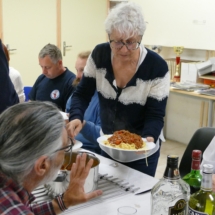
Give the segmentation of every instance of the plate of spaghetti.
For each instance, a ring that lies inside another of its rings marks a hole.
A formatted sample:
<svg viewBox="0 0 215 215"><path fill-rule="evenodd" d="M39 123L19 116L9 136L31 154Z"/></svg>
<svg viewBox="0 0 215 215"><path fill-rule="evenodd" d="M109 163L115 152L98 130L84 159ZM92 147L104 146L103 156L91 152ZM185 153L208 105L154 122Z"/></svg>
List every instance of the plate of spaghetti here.
<svg viewBox="0 0 215 215"><path fill-rule="evenodd" d="M112 135L106 135L102 136L97 139L98 143L104 146L120 150L139 151L146 151L150 150L155 147L155 144L152 142L147 142L146 139L138 135L125 130L119 130L121 131L117 131Z"/></svg>
<svg viewBox="0 0 215 215"><path fill-rule="evenodd" d="M109 156L118 161L123 162L129 162L144 158L145 158L153 152L153 150L156 146L156 144L152 142L147 142L147 140L136 134L130 132L126 130L120 130L113 133L114 134L100 136L97 140L101 149L106 152ZM139 153L136 152L141 152Z"/></svg>

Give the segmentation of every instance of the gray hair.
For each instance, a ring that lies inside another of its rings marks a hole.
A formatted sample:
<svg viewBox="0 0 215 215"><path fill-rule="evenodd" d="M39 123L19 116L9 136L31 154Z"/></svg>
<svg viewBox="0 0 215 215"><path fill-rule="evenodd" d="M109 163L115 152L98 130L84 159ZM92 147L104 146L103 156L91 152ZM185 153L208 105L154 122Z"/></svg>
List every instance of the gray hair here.
<svg viewBox="0 0 215 215"><path fill-rule="evenodd" d="M33 101L31 102L22 103L13 106L9 108L0 115L0 172L4 173L6 176L10 177L16 181L21 184L24 178L32 171L35 162L39 157L43 155L47 155L53 158L53 152L62 146L62 134L64 125L64 121L62 116L57 108L52 104L48 102Z"/></svg>
<svg viewBox="0 0 215 215"><path fill-rule="evenodd" d="M53 63L57 63L60 60L62 60L62 54L59 48L56 46L52 44L47 44L47 45L43 47L39 54L39 58L43 58L48 55L51 59Z"/></svg>
<svg viewBox="0 0 215 215"><path fill-rule="evenodd" d="M118 31L121 35L123 35L127 38L129 38L135 36L141 36L143 35L146 28L146 26L143 15L141 9L142 8L133 2L123 3L124 2L117 4L110 12L107 17L105 21L105 28L108 35L110 35L113 31L114 30Z"/></svg>

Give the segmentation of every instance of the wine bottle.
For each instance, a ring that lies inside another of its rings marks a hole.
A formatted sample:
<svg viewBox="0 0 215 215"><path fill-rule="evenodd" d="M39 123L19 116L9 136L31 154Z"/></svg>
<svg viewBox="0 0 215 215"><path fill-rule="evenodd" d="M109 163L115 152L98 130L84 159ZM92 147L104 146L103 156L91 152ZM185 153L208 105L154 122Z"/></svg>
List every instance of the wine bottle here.
<svg viewBox="0 0 215 215"><path fill-rule="evenodd" d="M191 193L192 194L196 192L201 189L200 188L201 184L202 176L200 172L200 165L202 152L199 150L193 150L192 153L192 157L191 172L184 176L183 179L183 180L189 184Z"/></svg>
<svg viewBox="0 0 215 215"><path fill-rule="evenodd" d="M174 155L168 155L167 158L167 165L164 174L163 178L152 188L151 195L151 214L154 215L186 215L188 212L188 203L190 196L190 188L188 184L181 179L178 167L178 156Z"/></svg>
<svg viewBox="0 0 215 215"><path fill-rule="evenodd" d="M215 213L215 195L212 191L212 181L213 165L209 164L204 164L203 167L203 173L202 171L203 177L200 190L195 193L191 195L189 202L189 214L192 215L214 215Z"/></svg>

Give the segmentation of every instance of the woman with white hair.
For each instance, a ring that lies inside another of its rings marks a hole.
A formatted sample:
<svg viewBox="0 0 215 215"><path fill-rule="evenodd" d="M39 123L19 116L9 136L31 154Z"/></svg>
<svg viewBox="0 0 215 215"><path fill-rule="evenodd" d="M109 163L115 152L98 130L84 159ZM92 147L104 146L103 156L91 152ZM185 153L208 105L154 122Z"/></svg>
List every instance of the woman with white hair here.
<svg viewBox="0 0 215 215"><path fill-rule="evenodd" d="M126 130L140 135L148 140L156 143L156 147L147 154L143 154L141 158L135 161L124 163L125 165L150 175L154 177L160 152L160 145L159 136L163 127L166 104L169 93L169 83L170 79L167 64L158 54L144 47L141 43L146 26L140 7L134 3L130 2L126 3L121 3L111 10L105 22L105 26L109 39L109 43L100 44L96 46L88 59L81 82L73 96L73 101L70 111L70 122L67 126L67 130L72 137L76 136L82 127L84 113L93 94L96 88L98 93L100 105L101 127L104 134L111 134L116 131L121 130ZM103 151L101 152L105 157L111 157ZM148 165L146 165L146 156L148 161Z"/></svg>

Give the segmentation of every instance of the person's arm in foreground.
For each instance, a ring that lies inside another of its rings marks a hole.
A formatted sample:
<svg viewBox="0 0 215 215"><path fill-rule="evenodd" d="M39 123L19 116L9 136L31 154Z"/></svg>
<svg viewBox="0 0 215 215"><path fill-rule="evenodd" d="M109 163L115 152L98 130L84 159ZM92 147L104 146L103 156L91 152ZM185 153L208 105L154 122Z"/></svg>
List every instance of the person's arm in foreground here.
<svg viewBox="0 0 215 215"><path fill-rule="evenodd" d="M83 123L83 127L81 131L80 132L84 137L85 138L91 142L92 143L98 145L97 138L101 136L100 135L101 126L95 123L88 121L84 121Z"/></svg>
<svg viewBox="0 0 215 215"><path fill-rule="evenodd" d="M165 111L168 97L169 93L169 86L170 78L168 70L166 63L162 60L160 64L161 64L158 72L158 78L156 78L152 81L152 85L146 102L145 109L145 118L144 127L142 135L143 137L147 137L147 141L151 141L156 142L160 134L164 124Z"/></svg>
<svg viewBox="0 0 215 215"><path fill-rule="evenodd" d="M102 190L97 190L89 193L85 193L84 188L84 184L87 177L89 173L91 167L93 163L93 161L91 158L90 161L86 164L87 153L83 153L81 157L81 155L78 155L76 159L76 163L73 164L71 171L70 178L70 182L68 187L63 196L63 202L66 208L68 208L75 205L86 202L93 198L100 196L102 194ZM33 212L36 214L50 214L51 210L50 210L46 207L45 206L49 205L49 207L53 207L55 213L58 214L62 213L56 200L55 198L50 205L50 203L46 204L37 205L33 207L32 208ZM44 212L45 209L45 213Z"/></svg>
<svg viewBox="0 0 215 215"><path fill-rule="evenodd" d="M9 73L8 62L4 53L1 40L0 41L0 113L4 111L8 107L13 105L19 103L19 100L13 85L9 76Z"/></svg>
<svg viewBox="0 0 215 215"><path fill-rule="evenodd" d="M16 70L17 73L15 77L14 76L14 81L13 83L16 91L19 98L19 101L20 103L25 102L25 97L24 88L22 80L20 73ZM11 68L9 69L11 72ZM12 68L14 71L15 69Z"/></svg>
<svg viewBox="0 0 215 215"><path fill-rule="evenodd" d="M86 155L85 153L81 156L77 156L76 163L73 164L71 171L69 187L67 189L64 194L63 201L66 207L68 208L75 205L86 202L93 198L100 196L103 192L101 190L97 190L89 193L85 193L84 188L85 181L89 173L91 167L93 163L92 159L86 164L87 153ZM57 203L54 199L52 202L54 207L55 212L57 213L61 212Z"/></svg>

